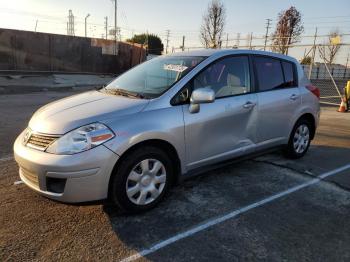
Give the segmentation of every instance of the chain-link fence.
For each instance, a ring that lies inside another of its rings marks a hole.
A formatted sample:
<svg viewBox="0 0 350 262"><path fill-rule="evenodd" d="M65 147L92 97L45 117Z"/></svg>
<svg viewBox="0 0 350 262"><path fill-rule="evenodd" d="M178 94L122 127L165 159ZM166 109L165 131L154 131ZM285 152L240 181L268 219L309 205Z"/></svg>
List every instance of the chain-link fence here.
<svg viewBox="0 0 350 262"><path fill-rule="evenodd" d="M313 85L317 86L321 92L320 102L324 104L335 105L339 105L341 98L344 94L343 88L345 87L347 82L350 78L350 72L349 68L343 67L339 65L329 65L320 63L316 63L311 69L311 65L302 65L305 73L310 79Z"/></svg>

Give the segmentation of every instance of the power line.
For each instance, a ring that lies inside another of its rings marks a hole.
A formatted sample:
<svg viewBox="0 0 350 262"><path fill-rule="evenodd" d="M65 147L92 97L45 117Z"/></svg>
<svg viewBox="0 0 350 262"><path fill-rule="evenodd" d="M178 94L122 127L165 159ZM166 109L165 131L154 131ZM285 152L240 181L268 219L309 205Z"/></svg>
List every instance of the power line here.
<svg viewBox="0 0 350 262"><path fill-rule="evenodd" d="M312 20L317 19L318 21L316 22L319 22L319 19L330 19L345 18L349 18L350 16L350 14L346 16L329 16L313 17L303 17L303 20ZM277 21L280 19L276 18L271 20L275 21Z"/></svg>
<svg viewBox="0 0 350 262"><path fill-rule="evenodd" d="M268 39L277 39L290 38L287 36L288 37L279 36L281 37L275 36L277 37L273 36L268 36ZM304 38L314 38L314 35L302 35L299 37ZM350 33L341 33L338 35L342 37L345 36L350 36ZM323 35L318 35L318 37L327 37L331 36L330 34L327 34ZM254 37L251 39L265 39L265 36L260 36L262 37ZM228 41L233 41L238 39L235 38L230 38L232 39L228 39Z"/></svg>

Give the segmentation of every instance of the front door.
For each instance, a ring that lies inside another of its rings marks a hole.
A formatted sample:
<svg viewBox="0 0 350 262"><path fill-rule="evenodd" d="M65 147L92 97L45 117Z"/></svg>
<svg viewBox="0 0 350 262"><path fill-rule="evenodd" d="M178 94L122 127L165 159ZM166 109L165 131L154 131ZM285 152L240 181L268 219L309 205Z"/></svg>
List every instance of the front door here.
<svg viewBox="0 0 350 262"><path fill-rule="evenodd" d="M249 61L247 56L233 56L220 59L209 66L192 79L190 83L192 90L200 88L208 87L214 90L216 94L215 102L208 104L201 104L199 113L189 113L189 104L183 105L187 162L187 169L191 169L223 160L246 153L253 151L256 140L257 97L257 96L251 92L249 65Z"/></svg>

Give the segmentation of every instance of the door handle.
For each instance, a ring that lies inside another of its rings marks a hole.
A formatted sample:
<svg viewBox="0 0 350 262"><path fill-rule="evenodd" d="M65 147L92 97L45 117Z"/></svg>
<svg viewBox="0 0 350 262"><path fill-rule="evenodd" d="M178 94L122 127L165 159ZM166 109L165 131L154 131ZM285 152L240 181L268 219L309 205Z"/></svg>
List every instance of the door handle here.
<svg viewBox="0 0 350 262"><path fill-rule="evenodd" d="M290 97L291 100L295 100L299 97L295 94L292 94Z"/></svg>
<svg viewBox="0 0 350 262"><path fill-rule="evenodd" d="M250 101L249 101L247 102L243 105L243 108L248 109L254 108L253 107L257 104Z"/></svg>

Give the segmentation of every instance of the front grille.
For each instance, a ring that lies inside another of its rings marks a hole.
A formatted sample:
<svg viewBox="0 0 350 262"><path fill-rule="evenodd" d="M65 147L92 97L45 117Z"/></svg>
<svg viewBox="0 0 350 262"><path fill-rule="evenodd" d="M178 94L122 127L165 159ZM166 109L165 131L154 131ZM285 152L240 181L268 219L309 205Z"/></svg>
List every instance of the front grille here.
<svg viewBox="0 0 350 262"><path fill-rule="evenodd" d="M59 137L57 136L45 135L32 133L26 144L29 147L43 151Z"/></svg>
<svg viewBox="0 0 350 262"><path fill-rule="evenodd" d="M20 169L20 173L23 178L25 181L26 182L38 189L39 189L39 180L37 175L21 167Z"/></svg>

